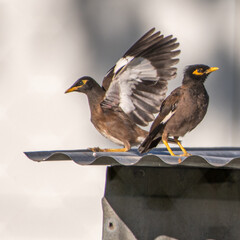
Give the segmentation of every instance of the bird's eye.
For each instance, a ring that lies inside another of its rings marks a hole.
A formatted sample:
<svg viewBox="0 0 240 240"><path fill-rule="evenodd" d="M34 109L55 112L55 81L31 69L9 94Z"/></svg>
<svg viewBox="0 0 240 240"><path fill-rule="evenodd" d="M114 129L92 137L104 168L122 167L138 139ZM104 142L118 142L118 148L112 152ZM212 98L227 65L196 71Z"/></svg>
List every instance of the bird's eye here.
<svg viewBox="0 0 240 240"><path fill-rule="evenodd" d="M83 80L80 82L80 86L81 86L85 85L88 81L89 80Z"/></svg>
<svg viewBox="0 0 240 240"><path fill-rule="evenodd" d="M203 75L204 74L204 70L201 68L196 69L193 73L195 75Z"/></svg>

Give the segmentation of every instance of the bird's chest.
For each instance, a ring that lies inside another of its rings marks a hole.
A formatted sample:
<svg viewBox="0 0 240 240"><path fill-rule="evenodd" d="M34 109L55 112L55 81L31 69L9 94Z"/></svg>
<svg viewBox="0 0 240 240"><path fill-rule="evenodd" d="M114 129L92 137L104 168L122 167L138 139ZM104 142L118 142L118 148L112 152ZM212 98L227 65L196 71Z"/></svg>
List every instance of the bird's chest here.
<svg viewBox="0 0 240 240"><path fill-rule="evenodd" d="M205 89L202 89L202 91L198 91L194 89L195 90L187 91L183 94L183 95L182 99L179 104L179 110L181 110L185 116L185 118L191 118L189 119L196 118L202 118L205 114L207 110L209 98L207 93Z"/></svg>
<svg viewBox="0 0 240 240"><path fill-rule="evenodd" d="M115 114L110 112L103 112L101 108L99 108L94 111L96 112L92 112L91 116L91 120L96 129L105 137L117 144L122 145L123 145L123 143L118 137L118 131L120 131L120 130L116 125L117 120Z"/></svg>
<svg viewBox="0 0 240 240"><path fill-rule="evenodd" d="M174 117L170 123L169 121L169 128L170 128L173 135L184 136L185 134L193 129L201 122L205 115L207 111L208 104L209 98L207 93L205 89L200 90L202 91L196 91L192 90L190 91L186 91L183 95L177 106L177 110Z"/></svg>

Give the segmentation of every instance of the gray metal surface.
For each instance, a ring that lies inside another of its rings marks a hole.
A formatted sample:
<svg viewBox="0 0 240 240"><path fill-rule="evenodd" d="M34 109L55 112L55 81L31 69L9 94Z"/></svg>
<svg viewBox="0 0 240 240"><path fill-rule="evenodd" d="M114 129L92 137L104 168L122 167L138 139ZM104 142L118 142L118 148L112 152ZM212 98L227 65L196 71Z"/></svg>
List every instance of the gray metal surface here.
<svg viewBox="0 0 240 240"><path fill-rule="evenodd" d="M122 221L108 202L106 198L103 198L102 200L103 214L103 230L102 239L105 240L137 240L131 231L126 224Z"/></svg>
<svg viewBox="0 0 240 240"><path fill-rule="evenodd" d="M240 220L239 216L240 208L240 148L189 148L188 151L193 155L186 158L173 157L164 149L155 149L148 154L142 155L135 150L124 153L93 153L87 150L24 152L33 161L48 161L71 160L82 165L108 165L107 170L105 193L103 200L103 240L132 240L136 239L140 240L175 239L187 240L191 239L198 240L212 239L217 240L238 240L240 233ZM173 149L175 153L180 153L177 149Z"/></svg>
<svg viewBox="0 0 240 240"><path fill-rule="evenodd" d="M103 212L107 213L104 219L105 224L116 230L120 218L121 226L124 223L137 240L153 240L160 239L164 236L171 238L182 240L238 240L240 235L240 184L240 169L181 167L140 167L112 166L107 168L107 173L105 193L105 198L115 213ZM112 240L133 239L131 238L121 238L119 234L111 238L106 238ZM104 229L108 237L114 234Z"/></svg>
<svg viewBox="0 0 240 240"><path fill-rule="evenodd" d="M26 156L33 160L38 162L47 161L72 160L76 163L82 165L108 165L143 166L152 166L167 167L179 165L180 166L203 167L211 168L219 167L240 169L240 148L187 148L187 150L193 155L187 158L183 157L174 157L170 156L166 149L157 148L153 150L149 153L143 155L138 153L136 149L123 153L118 152L114 153L110 153L104 152L94 153L88 150L71 150L45 151L25 152ZM178 148L174 149L173 147L173 151L177 154L181 153Z"/></svg>

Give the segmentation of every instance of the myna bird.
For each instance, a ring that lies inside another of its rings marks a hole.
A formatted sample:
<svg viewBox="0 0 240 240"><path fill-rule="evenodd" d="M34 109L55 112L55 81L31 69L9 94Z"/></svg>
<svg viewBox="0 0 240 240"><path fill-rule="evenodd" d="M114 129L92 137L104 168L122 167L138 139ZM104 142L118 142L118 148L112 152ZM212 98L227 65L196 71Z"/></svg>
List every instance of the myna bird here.
<svg viewBox="0 0 240 240"><path fill-rule="evenodd" d="M168 137L174 137L174 141L178 144L183 153L183 154L178 156L188 156L190 155L184 148L179 141L178 138L184 136L188 132L192 130L201 122L205 115L207 111L209 101L209 97L204 85L205 80L211 72L218 70L218 67L211 67L201 64L196 65L191 65L187 67L184 73L184 77L181 86L172 91L170 95L164 100L161 106L159 114L154 121L150 129L149 133L147 137L143 142L138 149L141 154L147 152L158 145L161 140L165 145L172 156L176 156L173 152L169 146L168 141Z"/></svg>
<svg viewBox="0 0 240 240"><path fill-rule="evenodd" d="M75 82L65 93L73 92L73 91L85 93L88 98L91 114L91 120L95 127L101 134L117 144L124 146L122 149L107 149L91 148L92 151L104 151L108 152L117 151L128 151L132 146L140 144L147 136L147 132L138 126L147 126L149 122L154 120L154 113L157 113L161 104L166 96L168 80L175 78L177 69L173 66L180 60L173 58L181 52L175 49L179 46L177 39L172 36L165 37L159 32L155 32L155 29L153 28L140 38L107 73L103 80L102 87L92 78L87 76L82 77Z"/></svg>

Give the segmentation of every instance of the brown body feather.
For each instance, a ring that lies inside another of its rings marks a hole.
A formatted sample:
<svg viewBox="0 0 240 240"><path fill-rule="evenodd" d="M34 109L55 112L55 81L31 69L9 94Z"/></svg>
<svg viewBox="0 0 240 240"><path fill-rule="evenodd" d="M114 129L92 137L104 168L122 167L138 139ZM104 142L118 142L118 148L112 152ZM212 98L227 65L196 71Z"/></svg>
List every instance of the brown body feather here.
<svg viewBox="0 0 240 240"><path fill-rule="evenodd" d="M177 68L172 67L180 60L173 58L181 52L179 50L175 50L178 46L177 39L170 36L165 37L158 32L154 32L154 28L149 31L132 46L123 56L108 72L103 80L102 87L91 77L83 77L77 80L66 92L76 91L85 93L88 97L91 113L91 121L99 132L114 142L124 146L123 152L129 150L132 146L140 144L148 133L137 125L146 126L155 118L153 114L158 112L160 106L166 96L168 81L175 77Z"/></svg>
<svg viewBox="0 0 240 240"><path fill-rule="evenodd" d="M139 148L139 152L143 153L147 152L158 145L161 140L167 144L168 138L173 136L179 144L177 139L184 136L188 132L194 129L203 119L207 111L209 101L209 97L206 90L204 86L204 82L210 72L217 70L219 68L211 68L205 65L194 65L188 67L185 72L183 81L182 86L175 89L163 102L161 106L160 111L158 115L154 121L147 137L144 141ZM187 152L184 153L186 156Z"/></svg>

